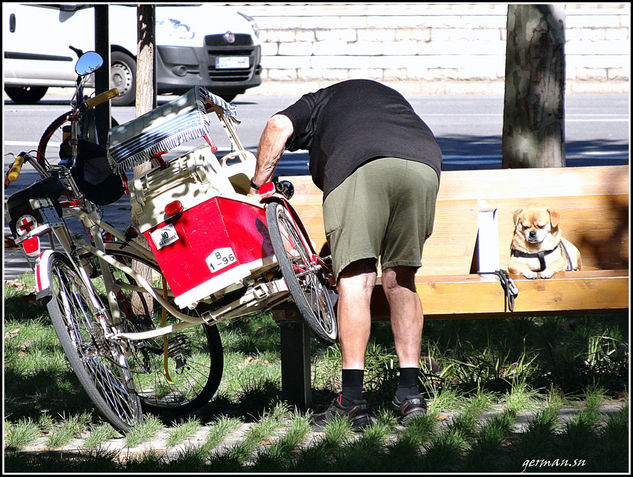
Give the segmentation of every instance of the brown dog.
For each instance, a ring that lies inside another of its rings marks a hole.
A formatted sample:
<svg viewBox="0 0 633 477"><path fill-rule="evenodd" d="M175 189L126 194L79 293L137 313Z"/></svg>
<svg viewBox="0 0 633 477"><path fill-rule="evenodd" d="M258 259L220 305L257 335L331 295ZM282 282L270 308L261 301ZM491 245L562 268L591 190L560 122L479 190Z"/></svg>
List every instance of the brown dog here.
<svg viewBox="0 0 633 477"><path fill-rule="evenodd" d="M521 274L530 279L536 278L539 271L541 278L550 278L555 272L581 270L581 258L579 250L570 242L563 237L559 223L560 215L557 211L545 207L531 206L524 209L517 209L513 215L515 227L511 248L511 256L508 266L508 272L516 274Z"/></svg>

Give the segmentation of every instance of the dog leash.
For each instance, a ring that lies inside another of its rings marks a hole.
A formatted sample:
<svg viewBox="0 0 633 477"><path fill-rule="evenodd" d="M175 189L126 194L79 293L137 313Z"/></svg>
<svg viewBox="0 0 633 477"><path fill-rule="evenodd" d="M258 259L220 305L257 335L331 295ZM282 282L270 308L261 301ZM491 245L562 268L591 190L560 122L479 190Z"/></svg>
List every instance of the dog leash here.
<svg viewBox="0 0 633 477"><path fill-rule="evenodd" d="M566 271L573 271L573 266L571 258L566 246L565 245L563 241L561 240L559 245L565 253L567 260L567 266Z"/></svg>
<svg viewBox="0 0 633 477"><path fill-rule="evenodd" d="M504 312L508 311L513 312L514 304L514 300L518 293L519 292L518 288L514 282L509 276L508 272L504 270L500 269L493 272L477 272L482 275L485 274L489 274L496 275L499 279L502 287L504 291Z"/></svg>

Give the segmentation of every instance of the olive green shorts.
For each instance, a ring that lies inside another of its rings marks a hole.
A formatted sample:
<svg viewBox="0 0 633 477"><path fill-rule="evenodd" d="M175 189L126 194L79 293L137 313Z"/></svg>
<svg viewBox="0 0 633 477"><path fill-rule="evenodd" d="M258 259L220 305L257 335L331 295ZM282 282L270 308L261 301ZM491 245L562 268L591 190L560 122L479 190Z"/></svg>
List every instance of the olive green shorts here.
<svg viewBox="0 0 633 477"><path fill-rule="evenodd" d="M424 242L432 234L439 178L431 166L418 162L390 157L372 160L359 168L327 196L323 204L323 213L326 236L332 253L333 268L336 278L349 263L364 259L380 259L382 269L398 266L420 267Z"/></svg>

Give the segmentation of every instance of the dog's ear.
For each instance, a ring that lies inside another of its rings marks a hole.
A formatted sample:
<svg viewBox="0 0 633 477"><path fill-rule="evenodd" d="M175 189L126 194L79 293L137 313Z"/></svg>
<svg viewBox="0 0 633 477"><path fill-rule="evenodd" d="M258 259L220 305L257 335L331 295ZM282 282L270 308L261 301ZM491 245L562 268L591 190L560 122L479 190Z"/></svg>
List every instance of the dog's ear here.
<svg viewBox="0 0 633 477"><path fill-rule="evenodd" d="M521 208L514 211L513 215L513 219L515 226L518 224L518 221L524 209Z"/></svg>
<svg viewBox="0 0 633 477"><path fill-rule="evenodd" d="M552 209L547 209L550 215L550 221L552 228L557 228L559 224L560 219L560 215L556 210Z"/></svg>

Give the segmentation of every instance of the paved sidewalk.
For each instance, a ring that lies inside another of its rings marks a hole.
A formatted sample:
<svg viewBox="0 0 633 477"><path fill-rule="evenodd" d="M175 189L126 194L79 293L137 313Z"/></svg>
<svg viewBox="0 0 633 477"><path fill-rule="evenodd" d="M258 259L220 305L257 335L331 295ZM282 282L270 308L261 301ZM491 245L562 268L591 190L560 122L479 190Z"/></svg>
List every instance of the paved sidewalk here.
<svg viewBox="0 0 633 477"><path fill-rule="evenodd" d="M169 434L166 429L161 430L154 438L135 447L128 447L124 437L117 437L109 440L100 446L99 450L116 455L114 459L121 461L139 458L151 451L162 457L168 462L178 458L187 450L202 446L206 441L210 430L209 426L202 426L193 436L184 442L175 446L167 447L167 441ZM85 448L84 444L87 434L74 440L64 447L52 449L46 446L47 439L45 436L38 438L33 444L20 449L18 453L45 453L54 451L69 455L95 452ZM214 448L210 452L209 456L220 455L226 450L237 445L245 439L249 431L255 424L251 423L244 423ZM563 432L567 423L572 422L581 409L577 407L562 407L558 413L558 421L557 432ZM522 411L518 413L513 428L513 433L518 434L524 433L538 411ZM600 406L600 411L603 421L623 408L625 403L621 401L609 401ZM257 456L258 450L269 446L285 434L288 426L286 425L272 435L252 453L253 457ZM457 417L457 413L439 413L437 427L444 430ZM317 443L325 435L321 432L311 432L302 445L301 448L309 448ZM482 413L479 418L481 424L485 424L502 411L493 409ZM388 438L387 442L397 440L402 427L398 426ZM362 434L356 432L355 437L359 438Z"/></svg>

